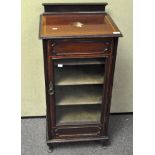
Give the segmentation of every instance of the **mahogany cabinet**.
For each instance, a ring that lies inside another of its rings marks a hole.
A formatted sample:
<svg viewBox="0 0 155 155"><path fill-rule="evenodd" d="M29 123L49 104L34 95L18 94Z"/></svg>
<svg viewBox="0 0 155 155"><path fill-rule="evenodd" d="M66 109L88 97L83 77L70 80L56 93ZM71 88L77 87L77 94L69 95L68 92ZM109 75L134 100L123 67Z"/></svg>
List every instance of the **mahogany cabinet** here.
<svg viewBox="0 0 155 155"><path fill-rule="evenodd" d="M40 27L39 36L43 42L44 63L46 94L46 100L47 140L47 144L50 146L55 143L98 140L104 143L108 141L108 127L110 107L114 72L117 49L118 38L123 36L111 18L105 11L105 7L108 3L103 3L73 4L69 3L65 4L48 3L44 3L44 12L40 17Z"/></svg>

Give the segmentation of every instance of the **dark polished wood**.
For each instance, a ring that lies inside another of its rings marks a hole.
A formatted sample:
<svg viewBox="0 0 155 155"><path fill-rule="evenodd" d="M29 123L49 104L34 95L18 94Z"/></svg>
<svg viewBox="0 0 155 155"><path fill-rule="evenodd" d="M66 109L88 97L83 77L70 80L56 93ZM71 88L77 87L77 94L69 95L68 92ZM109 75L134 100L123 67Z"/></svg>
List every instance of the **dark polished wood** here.
<svg viewBox="0 0 155 155"><path fill-rule="evenodd" d="M111 53L112 47L112 38L110 39L108 39L96 42L90 41L92 42L86 41L71 41L73 40L67 41L58 41L52 42L48 45L52 47L51 53L55 55L61 55L78 54L87 54L96 53L94 54L101 53L107 53L107 55L110 51Z"/></svg>
<svg viewBox="0 0 155 155"><path fill-rule="evenodd" d="M40 30L40 37L43 38L78 38L101 37L118 37L122 36L120 31L116 25L114 23L110 17L107 13L97 13L99 14L93 13L94 14L87 13L75 14L69 13L67 14L47 14L41 15Z"/></svg>
<svg viewBox="0 0 155 155"><path fill-rule="evenodd" d="M104 145L109 143L108 132L108 128L112 91L116 57L117 51L118 37L121 37L122 35L118 28L109 15L105 11L105 7L108 3L74 4L69 3L65 4L56 4L45 3L44 8L45 12L41 15L40 22L40 30L39 35L43 42L44 64L45 81L46 91L46 107L47 143L50 147L55 143L73 142L82 141L92 141L96 140L101 141ZM87 116L84 116L86 112Z"/></svg>
<svg viewBox="0 0 155 155"><path fill-rule="evenodd" d="M58 12L60 13L61 12L65 13L63 12L68 12L68 10L71 12L92 12L105 11L105 6L109 3L80 3L82 4L78 3L77 4L75 3L43 3L44 8L45 12L51 12L49 13Z"/></svg>

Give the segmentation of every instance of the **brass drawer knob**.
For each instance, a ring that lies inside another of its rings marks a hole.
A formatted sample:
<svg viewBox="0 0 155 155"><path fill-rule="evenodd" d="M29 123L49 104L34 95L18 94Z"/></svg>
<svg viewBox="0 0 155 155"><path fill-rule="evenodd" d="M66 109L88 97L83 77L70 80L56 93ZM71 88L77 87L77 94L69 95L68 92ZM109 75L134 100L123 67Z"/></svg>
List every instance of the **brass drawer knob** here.
<svg viewBox="0 0 155 155"><path fill-rule="evenodd" d="M107 52L108 50L108 48L106 48L105 47L104 52Z"/></svg>
<svg viewBox="0 0 155 155"><path fill-rule="evenodd" d="M57 43L52 43L51 45L53 48L56 44Z"/></svg>

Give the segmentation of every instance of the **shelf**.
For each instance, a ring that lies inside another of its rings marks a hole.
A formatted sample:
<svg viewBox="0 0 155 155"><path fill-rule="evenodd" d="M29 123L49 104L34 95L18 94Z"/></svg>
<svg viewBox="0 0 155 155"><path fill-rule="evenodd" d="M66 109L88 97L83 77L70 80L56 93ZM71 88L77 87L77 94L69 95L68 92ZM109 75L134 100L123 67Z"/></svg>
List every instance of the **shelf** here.
<svg viewBox="0 0 155 155"><path fill-rule="evenodd" d="M74 122L72 123L81 122L99 122L100 120L100 116L101 112L100 105L84 105L80 106L67 106L57 107L56 116L56 123L59 124L63 123L67 123Z"/></svg>
<svg viewBox="0 0 155 155"><path fill-rule="evenodd" d="M101 85L88 85L86 86L66 86L56 87L55 95L56 99L56 105L60 106L61 105L76 105L93 104L101 104L102 102L102 98L103 90L102 92L103 86Z"/></svg>
<svg viewBox="0 0 155 155"><path fill-rule="evenodd" d="M105 63L103 58L93 58L83 59L80 58L76 59L57 59L54 61L54 65L57 66L58 64L67 65L92 65L97 64L95 65L100 64L104 64Z"/></svg>
<svg viewBox="0 0 155 155"><path fill-rule="evenodd" d="M70 66L64 67L66 66L59 68L60 67L55 67L55 81L56 85L74 85L91 84L103 84L104 82L104 66L102 65L92 65L94 66L89 67L91 66Z"/></svg>

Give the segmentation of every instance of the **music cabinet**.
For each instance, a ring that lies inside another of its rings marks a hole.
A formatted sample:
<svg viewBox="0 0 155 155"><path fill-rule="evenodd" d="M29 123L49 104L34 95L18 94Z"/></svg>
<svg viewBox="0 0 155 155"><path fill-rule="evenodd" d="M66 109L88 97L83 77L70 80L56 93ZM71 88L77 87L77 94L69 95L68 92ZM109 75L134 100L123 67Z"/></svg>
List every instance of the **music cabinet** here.
<svg viewBox="0 0 155 155"><path fill-rule="evenodd" d="M65 4L48 3L44 3L44 12L40 17L40 29L39 36L43 42L44 66L46 93L46 99L47 143L51 148L54 143L72 142L81 141L91 141L98 140L105 144L108 143L108 127L110 107L111 101L114 72L118 40L122 35L120 31L111 18L105 11L105 7L108 3L91 3L73 4L69 3Z"/></svg>

